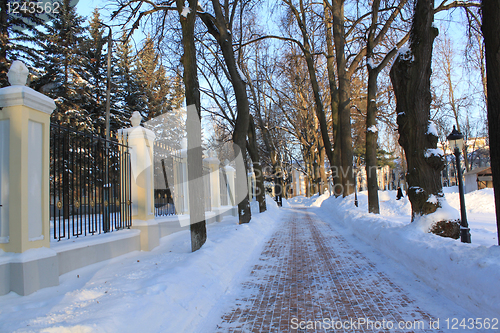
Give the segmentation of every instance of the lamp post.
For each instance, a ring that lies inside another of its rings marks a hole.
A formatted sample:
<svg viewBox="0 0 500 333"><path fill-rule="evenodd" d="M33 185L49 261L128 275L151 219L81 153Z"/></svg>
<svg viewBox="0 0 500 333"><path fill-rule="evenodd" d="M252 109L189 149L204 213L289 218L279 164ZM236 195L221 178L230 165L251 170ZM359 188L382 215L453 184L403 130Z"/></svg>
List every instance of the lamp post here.
<svg viewBox="0 0 500 333"><path fill-rule="evenodd" d="M108 206L110 201L109 174L109 153L110 131L110 101L111 79L111 63L112 45L113 41L112 36L112 30L110 26L99 21L100 25L107 27L109 32L108 35L107 66L107 79L106 102L105 127L105 135L106 141L105 145L106 149L105 152L106 156L105 161L105 170L104 191L105 201L103 219L104 232L110 231L110 211Z"/></svg>
<svg viewBox="0 0 500 333"><path fill-rule="evenodd" d="M359 202L358 204L357 188L357 179L358 173L357 169L356 156L354 156L353 164L354 178L354 183L355 199L354 203L357 208L359 204Z"/></svg>
<svg viewBox="0 0 500 333"><path fill-rule="evenodd" d="M110 26L104 23L100 22L98 23L108 29L108 35L107 40L108 44L107 57L107 79L106 102L106 108L105 121L106 131L105 129L106 140L110 140L110 101L111 79L111 59L113 42L112 35L112 30Z"/></svg>
<svg viewBox="0 0 500 333"><path fill-rule="evenodd" d="M450 144L450 148L454 153L456 160L456 168L459 187L460 202L461 210L461 242L466 243L471 243L471 237L466 215L466 210L463 185L462 174L460 163L460 157L463 146L464 141L463 140L464 136L456 130L455 126L453 126L453 130L448 136L447 138Z"/></svg>

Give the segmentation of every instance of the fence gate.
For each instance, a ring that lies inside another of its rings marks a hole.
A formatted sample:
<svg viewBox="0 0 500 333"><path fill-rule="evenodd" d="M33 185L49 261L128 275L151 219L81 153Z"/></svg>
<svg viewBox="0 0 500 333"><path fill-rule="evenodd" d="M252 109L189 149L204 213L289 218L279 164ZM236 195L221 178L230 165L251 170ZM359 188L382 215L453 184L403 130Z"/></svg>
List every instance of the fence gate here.
<svg viewBox="0 0 500 333"><path fill-rule="evenodd" d="M109 140L87 133L82 132L57 124L51 123L50 152L50 195L51 227L54 239L60 240L66 238L97 234L125 228L131 228L131 186L130 157L127 142L121 143L114 137Z"/></svg>

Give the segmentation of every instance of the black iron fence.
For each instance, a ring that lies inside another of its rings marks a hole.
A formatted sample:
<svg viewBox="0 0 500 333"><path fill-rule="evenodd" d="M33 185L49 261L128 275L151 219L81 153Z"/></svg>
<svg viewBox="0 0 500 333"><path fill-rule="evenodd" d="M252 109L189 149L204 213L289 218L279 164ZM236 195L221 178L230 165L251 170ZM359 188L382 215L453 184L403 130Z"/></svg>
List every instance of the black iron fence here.
<svg viewBox="0 0 500 333"><path fill-rule="evenodd" d="M227 175L224 169L224 165L221 165L219 169L219 179L220 185L219 183L220 188L221 206L226 206L229 204L228 201L228 190L227 183L228 185Z"/></svg>
<svg viewBox="0 0 500 333"><path fill-rule="evenodd" d="M53 123L51 127L50 154L50 196L51 226L54 239L60 240L66 238L97 234L125 228L131 228L131 186L130 157L127 142L121 143L115 138L108 140L88 133L75 131L74 129Z"/></svg>
<svg viewBox="0 0 500 333"><path fill-rule="evenodd" d="M203 166L203 171L204 189L205 207L205 211L212 211L211 198L210 175L211 171L209 167L205 166Z"/></svg>
<svg viewBox="0 0 500 333"><path fill-rule="evenodd" d="M154 142L154 198L155 216L161 216L178 215L184 213L184 204L183 177L184 171L182 170L181 159L179 151L161 142Z"/></svg>

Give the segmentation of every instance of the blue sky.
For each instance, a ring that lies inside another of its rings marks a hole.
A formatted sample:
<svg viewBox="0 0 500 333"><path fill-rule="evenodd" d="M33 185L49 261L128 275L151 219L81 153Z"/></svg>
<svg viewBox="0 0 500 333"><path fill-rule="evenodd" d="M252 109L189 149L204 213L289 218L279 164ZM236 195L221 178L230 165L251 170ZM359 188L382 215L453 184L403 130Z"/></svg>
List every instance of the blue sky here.
<svg viewBox="0 0 500 333"><path fill-rule="evenodd" d="M453 40L453 47L456 54L455 60L457 65L457 72L456 70L458 84L456 93L458 97L468 96L474 99L474 95L471 94L472 88L469 84L468 78L471 77L473 82L480 79L478 73L472 72L466 72L461 66L464 59L464 52L466 45L465 27L461 22L464 18L459 9L448 12L442 12L437 14L435 18L435 24L440 30L440 34L443 35L445 31L448 36ZM87 0L78 2L77 9L78 13L83 16L90 18L95 7L102 8L114 2L105 0ZM475 100L469 111L473 119L477 120L484 111L482 109L483 105ZM141 42L146 36L138 29L133 38L138 46ZM101 10L101 14L104 18L104 22L109 22L109 18L107 18L108 10ZM112 30L116 39L121 32L117 27ZM266 12L270 15L270 10L264 6ZM267 19L266 22L274 22L273 20ZM276 27L273 24L272 31ZM478 81L478 86L480 86L480 81Z"/></svg>

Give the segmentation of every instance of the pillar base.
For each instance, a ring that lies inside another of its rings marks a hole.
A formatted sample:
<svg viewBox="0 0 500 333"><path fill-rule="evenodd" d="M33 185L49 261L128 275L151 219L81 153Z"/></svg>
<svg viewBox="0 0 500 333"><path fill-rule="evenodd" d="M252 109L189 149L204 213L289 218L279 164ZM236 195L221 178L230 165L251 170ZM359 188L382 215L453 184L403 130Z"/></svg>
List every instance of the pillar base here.
<svg viewBox="0 0 500 333"><path fill-rule="evenodd" d="M143 220L138 220L134 219L131 228L134 229L140 230L140 245L142 251L150 251L159 246L160 242L160 232L158 223L153 219L145 221Z"/></svg>
<svg viewBox="0 0 500 333"><path fill-rule="evenodd" d="M13 291L22 296L28 295L42 288L55 286L59 285L59 268L57 254L56 252L47 248L40 248L28 250L21 254L12 254L14 253L3 254L5 260L0 263L0 295Z"/></svg>

